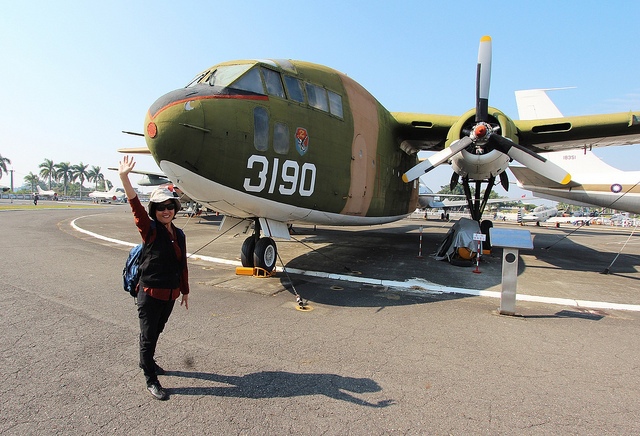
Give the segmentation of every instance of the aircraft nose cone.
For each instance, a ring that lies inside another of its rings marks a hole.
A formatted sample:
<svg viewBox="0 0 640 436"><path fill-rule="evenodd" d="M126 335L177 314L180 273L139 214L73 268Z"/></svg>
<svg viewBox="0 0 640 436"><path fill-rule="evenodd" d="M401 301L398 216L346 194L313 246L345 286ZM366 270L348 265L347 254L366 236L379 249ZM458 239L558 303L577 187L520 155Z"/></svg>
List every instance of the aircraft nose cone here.
<svg viewBox="0 0 640 436"><path fill-rule="evenodd" d="M197 88L183 88L168 93L161 97L152 104L146 116L144 132L148 148L158 164L162 161L169 161L186 167L195 167L198 159L205 135L208 130L204 124L204 113L202 107L202 96Z"/></svg>

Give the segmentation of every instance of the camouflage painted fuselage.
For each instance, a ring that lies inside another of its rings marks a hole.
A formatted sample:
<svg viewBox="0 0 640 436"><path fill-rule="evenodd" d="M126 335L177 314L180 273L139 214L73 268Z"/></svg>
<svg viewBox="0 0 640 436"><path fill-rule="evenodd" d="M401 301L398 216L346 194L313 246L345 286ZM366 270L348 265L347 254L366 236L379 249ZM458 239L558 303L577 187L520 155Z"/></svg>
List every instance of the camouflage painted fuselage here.
<svg viewBox="0 0 640 436"><path fill-rule="evenodd" d="M166 94L152 105L145 120L145 136L148 147L156 161L171 180L193 199L223 213L240 217L266 217L282 221L304 220L309 222L358 225L393 221L402 218L415 209L417 200L417 183L404 184L400 176L416 163L416 157L401 150L398 125L393 116L366 90L346 75L323 66L297 61L240 61L219 64L203 72L193 85ZM228 85L213 76L236 70L245 71Z"/></svg>

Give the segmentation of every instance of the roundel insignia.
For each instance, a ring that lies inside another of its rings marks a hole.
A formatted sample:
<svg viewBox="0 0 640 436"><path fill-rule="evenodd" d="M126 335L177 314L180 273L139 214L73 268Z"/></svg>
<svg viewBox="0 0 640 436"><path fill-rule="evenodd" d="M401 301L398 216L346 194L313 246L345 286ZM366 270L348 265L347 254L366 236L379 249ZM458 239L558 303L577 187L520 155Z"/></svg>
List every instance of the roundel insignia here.
<svg viewBox="0 0 640 436"><path fill-rule="evenodd" d="M622 191L622 187L621 185L616 183L616 184L611 185L611 188L610 188L613 193L618 193Z"/></svg>
<svg viewBox="0 0 640 436"><path fill-rule="evenodd" d="M309 137L306 128L297 127L295 135L296 148L301 156L305 155L308 150L309 141Z"/></svg>

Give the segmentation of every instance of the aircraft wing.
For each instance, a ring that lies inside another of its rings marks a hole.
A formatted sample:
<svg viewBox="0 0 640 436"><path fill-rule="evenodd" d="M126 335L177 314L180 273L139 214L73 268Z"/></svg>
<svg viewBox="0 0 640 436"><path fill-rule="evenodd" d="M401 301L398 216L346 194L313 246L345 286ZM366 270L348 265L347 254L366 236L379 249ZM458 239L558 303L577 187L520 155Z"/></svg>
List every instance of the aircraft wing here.
<svg viewBox="0 0 640 436"><path fill-rule="evenodd" d="M165 184L171 183L164 173L158 172L144 171L136 170L132 170L131 173L141 175L144 177L136 183L141 186L157 186ZM110 167L109 170L113 170L118 171L118 168Z"/></svg>
<svg viewBox="0 0 640 436"><path fill-rule="evenodd" d="M551 223L568 223L572 224L583 223L590 223L598 219L598 217L556 217L558 216L549 218L546 222Z"/></svg>
<svg viewBox="0 0 640 436"><path fill-rule="evenodd" d="M500 111L489 107L489 114L501 122L512 123L515 131L507 135L517 139L520 145L536 153L576 148L635 144L640 142L640 113L627 112L610 114L579 116L530 120L508 120ZM400 127L399 135L403 140L403 146L419 150L438 151L443 149L459 138L449 133L462 130L463 126L458 126L461 117L410 113L392 113Z"/></svg>
<svg viewBox="0 0 640 436"><path fill-rule="evenodd" d="M446 199L442 201L444 207L449 207L468 206L468 202L465 200L452 200ZM509 203L523 200L523 198L493 198L487 200L487 204L505 203ZM527 200L531 200L530 196Z"/></svg>

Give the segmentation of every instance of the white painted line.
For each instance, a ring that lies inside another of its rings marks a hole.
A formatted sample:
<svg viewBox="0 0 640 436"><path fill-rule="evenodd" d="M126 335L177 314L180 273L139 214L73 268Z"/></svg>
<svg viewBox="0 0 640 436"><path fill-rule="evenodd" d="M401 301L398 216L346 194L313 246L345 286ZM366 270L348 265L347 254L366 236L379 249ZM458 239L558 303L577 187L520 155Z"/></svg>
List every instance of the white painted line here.
<svg viewBox="0 0 640 436"><path fill-rule="evenodd" d="M451 287L436 284L419 278L415 278L404 281L399 281L369 278L349 275L303 270L292 268L286 268L288 273L335 280L383 286L396 289L401 289L405 292L421 295L428 294L459 294L484 297L501 298L501 292ZM560 298L536 296L521 294L516 294L516 300L593 309L635 311L640 313L640 305L627 304ZM75 218L70 225L77 231L102 240L132 247L137 244L130 243L107 237L88 231L77 226L76 221L87 216ZM235 266L241 266L241 262L206 256L188 254L186 255L192 259L197 259L209 262Z"/></svg>

